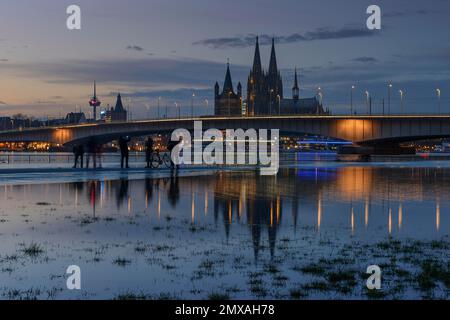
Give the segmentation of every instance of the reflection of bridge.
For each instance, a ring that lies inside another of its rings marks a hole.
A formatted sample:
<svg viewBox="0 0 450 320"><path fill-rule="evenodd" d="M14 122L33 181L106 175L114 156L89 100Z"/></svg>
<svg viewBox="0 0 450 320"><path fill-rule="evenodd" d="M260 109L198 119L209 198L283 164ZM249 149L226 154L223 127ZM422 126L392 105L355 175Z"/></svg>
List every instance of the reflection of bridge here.
<svg viewBox="0 0 450 320"><path fill-rule="evenodd" d="M92 137L96 137L99 141L106 142L114 140L123 135L134 136L141 136L156 133L170 132L178 128L193 130L194 121L202 121L204 130L211 128L224 129L250 128L259 129L278 129L283 133L301 133L325 136L354 142L362 145L391 144L397 144L402 142L426 139L450 137L450 116L425 115L403 116L396 116L267 116L245 117L208 117L135 121L123 123L104 123L19 130L0 132L0 142L45 142L63 145L68 145L79 142L84 142Z"/></svg>

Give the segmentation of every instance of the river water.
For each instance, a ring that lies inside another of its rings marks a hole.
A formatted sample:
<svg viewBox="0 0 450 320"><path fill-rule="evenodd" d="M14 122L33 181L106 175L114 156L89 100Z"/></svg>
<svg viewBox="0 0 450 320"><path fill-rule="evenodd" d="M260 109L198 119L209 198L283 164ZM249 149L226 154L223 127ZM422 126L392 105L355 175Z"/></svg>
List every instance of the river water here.
<svg viewBox="0 0 450 320"><path fill-rule="evenodd" d="M445 162L419 162L372 164L341 164L322 158L314 157L305 161L284 164L276 177L261 176L254 170L227 171L211 170L186 171L177 176L148 174L143 172L130 178L126 175L110 175L106 172L78 179L75 172L65 183L36 175L22 183L10 183L3 179L0 190L0 298L5 299L159 299L164 298L199 299L217 298L274 299L366 299L370 298L401 299L424 298L448 299L450 212L450 166ZM381 266L383 274L382 290L374 294L366 289L366 267L373 264ZM66 268L75 264L81 268L81 290L68 290L66 286ZM425 264L434 261L442 276L430 276L431 286L418 280L427 276Z"/></svg>

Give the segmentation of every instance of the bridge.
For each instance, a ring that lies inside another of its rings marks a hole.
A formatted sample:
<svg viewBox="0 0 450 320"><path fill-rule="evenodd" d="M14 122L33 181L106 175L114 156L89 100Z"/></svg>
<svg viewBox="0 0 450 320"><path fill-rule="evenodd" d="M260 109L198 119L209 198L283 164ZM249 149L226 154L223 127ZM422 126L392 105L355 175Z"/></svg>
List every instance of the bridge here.
<svg viewBox="0 0 450 320"><path fill-rule="evenodd" d="M379 115L371 116L367 115L355 116L308 115L286 116L279 116L223 117L209 116L205 117L162 119L108 123L97 123L17 130L0 132L0 142L43 142L68 146L78 143L84 143L94 137L98 142L105 143L117 139L121 136L135 137L158 133L169 133L178 128L193 130L195 121L202 121L204 131L209 128L226 129L279 129L281 133L318 135L352 142L362 146L390 145L394 146L403 142L450 137L450 115Z"/></svg>

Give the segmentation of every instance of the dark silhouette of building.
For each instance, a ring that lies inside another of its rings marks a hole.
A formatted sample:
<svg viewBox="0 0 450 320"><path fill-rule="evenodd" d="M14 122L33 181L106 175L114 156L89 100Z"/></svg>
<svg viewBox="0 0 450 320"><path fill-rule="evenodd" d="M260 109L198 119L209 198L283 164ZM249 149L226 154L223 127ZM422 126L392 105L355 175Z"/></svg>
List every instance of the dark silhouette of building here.
<svg viewBox="0 0 450 320"><path fill-rule="evenodd" d="M0 131L2 131L11 130L13 127L13 122L11 118L9 117L0 117Z"/></svg>
<svg viewBox="0 0 450 320"><path fill-rule="evenodd" d="M67 114L65 120L66 124L79 124L86 123L87 121L87 120L84 113L82 112L75 112L77 113L72 112Z"/></svg>
<svg viewBox="0 0 450 320"><path fill-rule="evenodd" d="M283 93L283 83L281 74L278 68L275 47L275 41L273 38L268 72L265 72L262 68L258 36L257 36L253 65L248 78L247 91L247 98L246 103L248 115L289 114L322 114L326 113L323 108L320 101L317 97L302 99L300 97L300 90L298 82L297 69L295 72L294 86L292 90L292 99L285 99Z"/></svg>
<svg viewBox="0 0 450 320"><path fill-rule="evenodd" d="M234 92L231 75L229 63L227 65L227 70L226 74L223 89L221 94L220 89L218 82L216 82L215 87L215 115L222 115L226 116L233 115L235 116L242 115L242 86L239 81L237 88L237 93Z"/></svg>
<svg viewBox="0 0 450 320"><path fill-rule="evenodd" d="M117 97L117 99L115 107L108 110L106 112L104 116L104 120L107 122L123 122L127 121L127 112L123 106L123 105L120 93L119 93Z"/></svg>

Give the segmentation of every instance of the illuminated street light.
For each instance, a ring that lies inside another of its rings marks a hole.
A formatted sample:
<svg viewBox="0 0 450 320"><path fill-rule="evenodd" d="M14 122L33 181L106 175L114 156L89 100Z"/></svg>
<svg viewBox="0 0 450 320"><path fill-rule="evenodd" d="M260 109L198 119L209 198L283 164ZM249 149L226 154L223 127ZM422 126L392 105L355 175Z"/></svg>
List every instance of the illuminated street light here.
<svg viewBox="0 0 450 320"><path fill-rule="evenodd" d="M352 85L351 90L351 102L350 106L351 106L350 114L353 115L353 92L355 88L355 85Z"/></svg>
<svg viewBox="0 0 450 320"><path fill-rule="evenodd" d="M438 99L438 105L439 115L441 112L441 91L438 87L438 89L436 89L436 91Z"/></svg>
<svg viewBox="0 0 450 320"><path fill-rule="evenodd" d="M389 83L388 86L388 113L390 116L391 108L391 90L393 86L392 83Z"/></svg>
<svg viewBox="0 0 450 320"><path fill-rule="evenodd" d="M281 96L279 95L277 95L278 103L278 115L281 115Z"/></svg>
<svg viewBox="0 0 450 320"><path fill-rule="evenodd" d="M228 114L230 117L231 113L231 101L230 101L232 93L230 90L228 93Z"/></svg>
<svg viewBox="0 0 450 320"><path fill-rule="evenodd" d="M158 97L157 102L157 108L158 120L160 117L160 103L162 98L160 97Z"/></svg>
<svg viewBox="0 0 450 320"><path fill-rule="evenodd" d="M368 111L369 109L369 114L371 113L370 108L370 94L366 89L365 93L366 97L366 105Z"/></svg>
<svg viewBox="0 0 450 320"><path fill-rule="evenodd" d="M178 117L180 120L181 117L179 105L176 101L175 104L174 102L175 106L178 110Z"/></svg>
<svg viewBox="0 0 450 320"><path fill-rule="evenodd" d="M191 106L191 115L193 119L194 116L194 103L195 93L192 93Z"/></svg>
<svg viewBox="0 0 450 320"><path fill-rule="evenodd" d="M321 106L323 105L323 95L322 88L320 87L318 87L318 91L317 94L319 97L319 105L317 108L316 112L318 115L319 111L319 106Z"/></svg>
<svg viewBox="0 0 450 320"><path fill-rule="evenodd" d="M270 91L270 108L269 113L271 116L272 112L272 107L273 103L272 98L274 91L272 88Z"/></svg>

